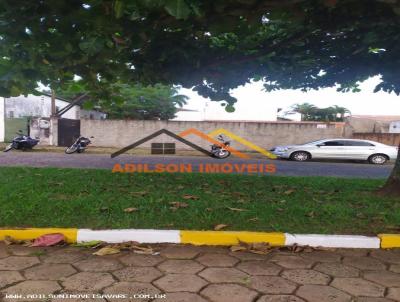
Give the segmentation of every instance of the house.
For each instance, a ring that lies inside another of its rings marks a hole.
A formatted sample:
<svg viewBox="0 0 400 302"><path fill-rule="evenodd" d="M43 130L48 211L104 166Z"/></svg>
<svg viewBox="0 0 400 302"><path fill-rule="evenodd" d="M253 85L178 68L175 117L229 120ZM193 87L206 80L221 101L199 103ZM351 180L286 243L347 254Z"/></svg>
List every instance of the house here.
<svg viewBox="0 0 400 302"><path fill-rule="evenodd" d="M51 96L46 94L36 95L30 95L6 98L0 98L0 142L9 141L15 136L15 132L21 129L25 132L28 132L28 120L34 118L38 118L48 121L51 115ZM61 118L74 120L85 119L106 119L106 114L96 110L85 110L75 104L70 110L61 115ZM56 111L58 111L70 104L70 101L59 97L55 99Z"/></svg>

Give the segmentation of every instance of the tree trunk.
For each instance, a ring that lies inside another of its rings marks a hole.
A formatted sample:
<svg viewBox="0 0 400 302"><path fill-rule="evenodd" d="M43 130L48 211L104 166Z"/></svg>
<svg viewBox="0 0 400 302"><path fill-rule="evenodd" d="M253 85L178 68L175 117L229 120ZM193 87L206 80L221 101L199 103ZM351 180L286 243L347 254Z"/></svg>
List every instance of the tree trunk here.
<svg viewBox="0 0 400 302"><path fill-rule="evenodd" d="M386 183L378 192L379 194L387 196L400 196L400 145L399 143L398 153L396 161L395 166L389 178Z"/></svg>

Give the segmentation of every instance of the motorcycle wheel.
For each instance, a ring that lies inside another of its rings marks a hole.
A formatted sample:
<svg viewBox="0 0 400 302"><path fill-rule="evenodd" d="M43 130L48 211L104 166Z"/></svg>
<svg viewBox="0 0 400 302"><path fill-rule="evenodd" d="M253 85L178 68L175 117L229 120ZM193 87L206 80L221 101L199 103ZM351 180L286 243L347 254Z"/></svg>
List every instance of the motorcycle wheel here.
<svg viewBox="0 0 400 302"><path fill-rule="evenodd" d="M11 144L9 144L3 151L3 152L7 152L13 149L13 145Z"/></svg>
<svg viewBox="0 0 400 302"><path fill-rule="evenodd" d="M65 153L68 154L72 154L76 152L77 150L78 152L78 147L76 145L72 145L72 146L65 149Z"/></svg>
<svg viewBox="0 0 400 302"><path fill-rule="evenodd" d="M230 156L231 153L229 151L225 150L221 150L215 153L215 157L217 157L219 159L224 159Z"/></svg>
<svg viewBox="0 0 400 302"><path fill-rule="evenodd" d="M77 153L82 153L86 150L84 149L79 149L78 148Z"/></svg>

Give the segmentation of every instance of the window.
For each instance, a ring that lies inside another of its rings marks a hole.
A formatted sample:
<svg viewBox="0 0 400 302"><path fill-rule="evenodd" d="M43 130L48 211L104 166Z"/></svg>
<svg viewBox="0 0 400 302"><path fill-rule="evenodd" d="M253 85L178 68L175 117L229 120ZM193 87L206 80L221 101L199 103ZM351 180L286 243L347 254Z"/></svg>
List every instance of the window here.
<svg viewBox="0 0 400 302"><path fill-rule="evenodd" d="M376 146L371 143L363 141L348 141L348 145L351 146L367 146L371 147L372 146Z"/></svg>
<svg viewBox="0 0 400 302"><path fill-rule="evenodd" d="M374 146L374 145L368 142L361 141L343 140L338 140L334 141L328 141L323 144L325 146L363 146L365 147L370 146Z"/></svg>
<svg viewBox="0 0 400 302"><path fill-rule="evenodd" d="M328 141L322 144L324 146L344 146L344 145L343 141Z"/></svg>
<svg viewBox="0 0 400 302"><path fill-rule="evenodd" d="M175 152L176 148L175 143L152 143L151 146L151 154L175 154Z"/></svg>

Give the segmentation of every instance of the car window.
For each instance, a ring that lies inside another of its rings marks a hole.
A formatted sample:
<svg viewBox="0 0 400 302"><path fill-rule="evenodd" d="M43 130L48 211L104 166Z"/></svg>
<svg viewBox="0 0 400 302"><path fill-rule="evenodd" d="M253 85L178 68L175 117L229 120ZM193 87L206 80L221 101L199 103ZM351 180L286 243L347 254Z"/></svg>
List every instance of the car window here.
<svg viewBox="0 0 400 302"><path fill-rule="evenodd" d="M344 146L343 141L339 141L337 140L335 141L327 141L322 144L324 146Z"/></svg>
<svg viewBox="0 0 400 302"><path fill-rule="evenodd" d="M347 141L349 142L349 146L374 146L373 144L368 142L362 141Z"/></svg>

